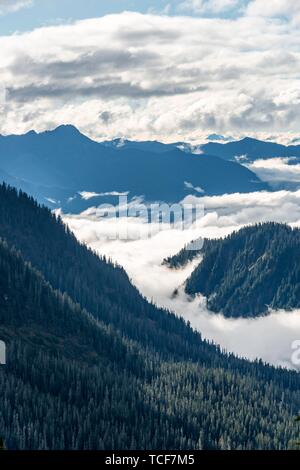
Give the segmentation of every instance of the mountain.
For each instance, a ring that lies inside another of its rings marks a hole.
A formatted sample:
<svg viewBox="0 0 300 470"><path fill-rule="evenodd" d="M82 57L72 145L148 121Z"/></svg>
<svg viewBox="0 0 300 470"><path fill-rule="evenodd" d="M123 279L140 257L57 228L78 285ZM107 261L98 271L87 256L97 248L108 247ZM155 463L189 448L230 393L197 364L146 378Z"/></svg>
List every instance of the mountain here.
<svg viewBox="0 0 300 470"><path fill-rule="evenodd" d="M93 141L83 135L74 126L61 126L57 129L38 134L32 131L24 135L0 137L0 169L11 177L23 182L18 184L19 188L28 191L41 202L52 208L61 207L68 212L79 212L90 206L92 202L81 197L79 193L94 193L93 205L110 202L112 197L116 199L115 194L129 192L129 200L136 196L142 196L148 201L178 202L189 194L200 195L192 188L201 187L206 195L216 195L226 193L258 191L268 189L267 184L261 182L255 174L237 163L229 162L214 156L189 154L176 148L162 152L140 150L135 146L129 148L125 146L120 149Z"/></svg>
<svg viewBox="0 0 300 470"><path fill-rule="evenodd" d="M203 250L203 259L187 281L185 289L187 294L192 295L200 293L207 297L209 309L215 312L221 312L228 317L254 317L268 313L268 309L295 309L300 307L300 268L299 264L300 244L300 230L283 224L268 223L247 227L223 239L218 240L206 241Z"/></svg>
<svg viewBox="0 0 300 470"><path fill-rule="evenodd" d="M57 219L46 207L39 207L33 200L23 193L18 196L15 190L0 186L0 237L8 242L10 247L15 247L20 250L24 259L35 267L55 289L67 294L77 303L87 310L97 319L102 319L109 327L113 324L128 337L132 340L144 341L148 348L153 340L152 349L168 354L170 348L174 354L175 336L181 342L179 324L171 314L168 327L176 334L169 341L166 334L165 323L167 312L157 309L146 301L132 285L123 269L106 262L105 258L101 259L94 253L78 243L74 235L66 228L61 219ZM151 337L150 333L155 331L155 335ZM183 343L178 349L185 348Z"/></svg>
<svg viewBox="0 0 300 470"><path fill-rule="evenodd" d="M277 143L262 141L248 137L241 140L222 144L223 143L210 142L201 146L202 151L205 153L214 155L229 160L235 161L237 157L245 157L249 161L253 161L259 159L264 159L278 157L295 157L300 158L300 145L285 146Z"/></svg>
<svg viewBox="0 0 300 470"><path fill-rule="evenodd" d="M198 154L202 153L198 144L194 145L187 142L180 141L171 143L164 143L157 141L135 141L119 138L109 141L104 141L100 143L109 148L113 148L117 150L130 150L134 149L149 153L163 153L178 149L186 153L191 153ZM214 140L214 135L212 135L212 140Z"/></svg>
<svg viewBox="0 0 300 470"><path fill-rule="evenodd" d="M130 283L124 271L80 244L59 219L28 196L4 185L0 189L0 337L7 342L7 364L0 367L0 431L8 449L104 449L109 450L156 449L284 449L290 447L295 437L293 418L300 406L300 377L298 373L268 366L259 361L252 363L221 352L219 348L206 342L181 319L148 303Z"/></svg>
<svg viewBox="0 0 300 470"><path fill-rule="evenodd" d="M157 153L162 153L173 150L177 148L177 144L167 144L156 141L134 141L118 138L111 141L104 141L100 143L106 147L111 148L118 150L140 150L144 152Z"/></svg>

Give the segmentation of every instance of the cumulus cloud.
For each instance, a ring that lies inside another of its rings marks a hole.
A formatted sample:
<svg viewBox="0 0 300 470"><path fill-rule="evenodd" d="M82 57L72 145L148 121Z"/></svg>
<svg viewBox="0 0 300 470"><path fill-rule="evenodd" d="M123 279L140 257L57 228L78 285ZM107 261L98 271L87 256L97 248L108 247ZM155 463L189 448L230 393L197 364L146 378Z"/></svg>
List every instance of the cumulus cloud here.
<svg viewBox="0 0 300 470"><path fill-rule="evenodd" d="M197 14L217 14L229 11L241 6L242 0L185 0L178 5L178 10L180 11L193 12Z"/></svg>
<svg viewBox="0 0 300 470"><path fill-rule="evenodd" d="M231 194L211 197L205 196L200 198L205 210L205 216L199 221L199 226L204 237L214 237L223 236L250 223L266 222L273 221L277 222L298 224L300 220L300 191L289 191L283 190L271 193L267 192L260 192L245 194ZM187 196L183 202L188 203L195 204L198 198L194 196Z"/></svg>
<svg viewBox="0 0 300 470"><path fill-rule="evenodd" d="M103 111L99 113L99 118L104 124L108 124L113 118L113 114L111 112L107 111Z"/></svg>
<svg viewBox="0 0 300 470"><path fill-rule="evenodd" d="M288 19L288 20L297 18L300 12L299 2L292 0L211 0L185 0L179 2L178 9L180 11L202 15L213 15L217 16L223 14L229 13L235 16L262 17Z"/></svg>
<svg viewBox="0 0 300 470"><path fill-rule="evenodd" d="M200 296L191 301L180 288L177 297L172 296L174 290L182 285L200 260L200 257L181 270L171 271L161 263L164 258L176 253L186 244L200 237L220 238L246 225L262 221L273 221L289 223L293 226L300 226L300 192L279 191L271 193L238 194L199 198L205 207L205 214L194 225L183 231L167 227L162 231L154 229L152 236L126 240L110 238L115 231L114 224L118 223L122 234L122 220L99 220L96 216L96 209L91 208L82 215L63 215L64 219L79 239L85 242L95 250L110 257L125 267L132 281L144 295L159 305L170 309L191 322L193 326L202 332L203 336L218 343L229 351L251 359L260 357L271 363L291 367L292 343L300 338L300 312L270 312L269 316L253 320L237 319L227 319L220 315L213 314L207 310L205 299ZM144 233L145 229L142 220L131 220L132 232ZM195 196L188 196L184 201L195 202Z"/></svg>
<svg viewBox="0 0 300 470"><path fill-rule="evenodd" d="M296 16L300 13L300 5L298 1L292 0L267 0L269 1L261 0L252 0L248 5L246 12L249 15L269 17L281 17L288 18Z"/></svg>
<svg viewBox="0 0 300 470"><path fill-rule="evenodd" d="M33 0L0 0L0 15L3 15L11 12L15 12L23 8L31 6L33 4Z"/></svg>
<svg viewBox="0 0 300 470"><path fill-rule="evenodd" d="M281 186L289 187L292 189L296 189L300 187L300 165L297 159L291 158L272 158L265 160L256 160L255 162L246 165L250 170L257 174L258 177L263 181L265 181L275 188Z"/></svg>
<svg viewBox="0 0 300 470"><path fill-rule="evenodd" d="M1 55L0 66L0 80L6 91L6 102L1 108L0 133L24 132L33 128L38 131L64 123L72 123L92 137L100 140L116 137L198 142L212 132L222 133L229 132L235 136L244 135L297 133L300 107L298 76L300 72L299 29L293 23L252 15L243 15L236 19L174 17L126 13L81 21L71 24L40 28L31 32L0 38Z"/></svg>

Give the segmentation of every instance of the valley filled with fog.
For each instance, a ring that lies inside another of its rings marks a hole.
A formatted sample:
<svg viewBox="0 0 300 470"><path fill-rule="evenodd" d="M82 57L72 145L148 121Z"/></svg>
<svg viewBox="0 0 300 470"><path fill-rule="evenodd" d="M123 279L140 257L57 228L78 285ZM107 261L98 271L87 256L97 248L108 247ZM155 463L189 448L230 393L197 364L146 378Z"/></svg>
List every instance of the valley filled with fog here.
<svg viewBox="0 0 300 470"><path fill-rule="evenodd" d="M64 220L80 240L86 243L100 254L107 256L124 267L132 281L147 298L183 317L206 338L218 344L226 350L250 359L260 358L270 363L287 367L295 367L291 360L293 352L292 343L300 338L300 311L272 311L269 315L254 319L228 319L221 315L207 311L205 298L199 296L192 300L186 296L182 286L200 260L196 259L183 269L171 270L162 264L163 259L178 252L185 244L200 237L207 238L216 238L223 237L244 226L254 223L272 221L288 223L292 226L300 226L300 191L281 190L273 193L263 192L196 198L188 195L183 202L203 204L205 214L186 230L181 230L167 226L151 226L153 236L147 237L147 224L139 218L123 219L99 219L96 208L92 208L92 197L90 209L80 214L63 215ZM112 239L111 234L116 231L115 223L124 233L124 228L131 234L129 239ZM178 295L173 297L174 289L178 289Z"/></svg>
<svg viewBox="0 0 300 470"><path fill-rule="evenodd" d="M197 463L199 450L214 458L214 451L237 451L281 451L299 448L300 411L300 67L300 0L118 0L112 1L0 0L0 413L0 451L56 451L100 451L105 464L140 466L160 452L150 463L167 463ZM131 457L119 457L123 451Z"/></svg>

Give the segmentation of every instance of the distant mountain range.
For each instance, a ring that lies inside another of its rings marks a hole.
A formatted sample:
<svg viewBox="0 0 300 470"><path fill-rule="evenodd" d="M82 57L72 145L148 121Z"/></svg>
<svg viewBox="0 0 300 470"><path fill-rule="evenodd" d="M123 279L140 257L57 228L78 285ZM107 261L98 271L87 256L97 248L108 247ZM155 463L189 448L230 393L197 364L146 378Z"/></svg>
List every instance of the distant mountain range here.
<svg viewBox="0 0 300 470"><path fill-rule="evenodd" d="M287 146L269 141L263 141L248 137L238 141L233 140L217 134L211 134L206 138L210 141L205 144L194 145L183 142L179 142L167 144L154 141L138 141L138 142L120 139L116 139L112 141L102 143L109 148L122 149L136 149L158 153L162 153L177 148L189 153L203 153L207 155L213 155L228 160L236 161L243 156L245 160L252 161L259 159L264 159L280 157L293 157L300 158L300 145L293 145Z"/></svg>
<svg viewBox="0 0 300 470"><path fill-rule="evenodd" d="M201 195L216 195L239 192L243 193L270 189L266 183L261 182L253 172L235 162L229 162L218 156L203 154L192 154L190 146L181 143L168 145L157 142L133 142L120 140L98 143L89 139L72 126L61 126L56 129L38 134L32 131L24 135L0 136L0 175L3 180L26 191L51 208L61 207L68 212L79 212L90 206L115 201L117 193L128 192L130 199L140 195L147 201L179 202L188 194ZM81 192L90 193L92 200L82 197Z"/></svg>
<svg viewBox="0 0 300 470"><path fill-rule="evenodd" d="M164 153L178 148L183 143L174 143L168 144L156 141L133 141L125 139L118 138L111 141L105 141L100 143L108 148L112 148L118 150L140 150L145 152L156 153Z"/></svg>
<svg viewBox="0 0 300 470"><path fill-rule="evenodd" d="M201 146L202 151L205 153L215 155L221 158L234 161L240 157L244 157L249 161L253 161L259 159L265 159L277 157L295 157L300 160L300 145L285 146L277 143L261 141L259 140L247 137L239 141L236 141L225 143L210 142Z"/></svg>
<svg viewBox="0 0 300 470"><path fill-rule="evenodd" d="M283 309L287 310L300 308L300 268L299 264L300 246L300 230L283 224L267 223L244 228L223 239L215 240L205 240L203 247L200 251L191 251L185 248L176 255L165 260L164 263L171 268L178 268L182 267L201 253L203 258L185 284L185 290L187 294L194 296L199 293L206 296L209 310L218 313L222 313L227 317L255 317L267 314L269 309Z"/></svg>
<svg viewBox="0 0 300 470"><path fill-rule="evenodd" d="M206 341L180 318L147 302L131 284L124 270L100 258L85 246L78 243L73 234L46 207L40 207L29 197L3 185L0 189L0 338L7 344L7 364L0 367L0 407L1 435L8 449L71 450L123 450L142 449L146 450L245 449L288 449L296 438L291 418L298 412L300 405L300 375L296 372L266 366L261 361L249 362L221 352L220 348Z"/></svg>

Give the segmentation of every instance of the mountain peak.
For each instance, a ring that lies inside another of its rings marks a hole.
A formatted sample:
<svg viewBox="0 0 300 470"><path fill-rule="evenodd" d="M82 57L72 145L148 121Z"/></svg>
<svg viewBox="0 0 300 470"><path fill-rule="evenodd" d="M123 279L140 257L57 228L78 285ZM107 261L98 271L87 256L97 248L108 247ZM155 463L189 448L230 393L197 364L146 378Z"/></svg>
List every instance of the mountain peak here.
<svg viewBox="0 0 300 470"><path fill-rule="evenodd" d="M80 134L81 135L80 131L73 125L69 124L64 124L57 127L52 131L49 132L68 134L71 134L76 135Z"/></svg>
<svg viewBox="0 0 300 470"><path fill-rule="evenodd" d="M52 130L48 130L41 134L57 137L60 139L66 139L70 141L75 140L87 141L94 142L94 141L84 134L80 132L78 128L71 124L62 124Z"/></svg>
<svg viewBox="0 0 300 470"><path fill-rule="evenodd" d="M251 137L246 137L240 140L242 141L239 142L249 143L253 142L257 142L259 140Z"/></svg>
<svg viewBox="0 0 300 470"><path fill-rule="evenodd" d="M31 130L29 131L24 135L29 136L36 136L37 134L38 133L34 130Z"/></svg>

